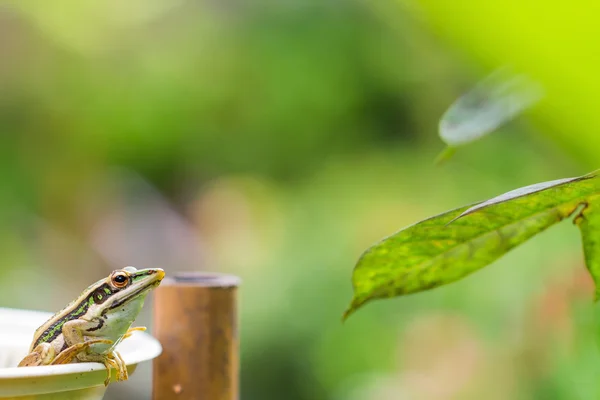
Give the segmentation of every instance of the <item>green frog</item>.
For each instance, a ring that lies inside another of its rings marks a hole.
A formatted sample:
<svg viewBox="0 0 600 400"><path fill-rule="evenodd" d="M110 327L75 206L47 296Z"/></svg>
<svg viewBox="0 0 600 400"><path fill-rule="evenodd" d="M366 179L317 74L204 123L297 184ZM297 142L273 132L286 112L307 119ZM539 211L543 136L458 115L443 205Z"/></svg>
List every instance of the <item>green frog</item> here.
<svg viewBox="0 0 600 400"><path fill-rule="evenodd" d="M115 348L122 340L128 337L135 331L144 331L145 327L130 327L141 310L148 293L159 285L165 275L163 269L155 268L137 270L134 266L112 271L109 276L91 285L77 298L43 324L35 331L28 355L19 363L18 367L65 364L75 362L100 362L106 367L108 375L104 383L107 387L111 378L111 367L117 370L116 381L128 380L126 364Z"/></svg>

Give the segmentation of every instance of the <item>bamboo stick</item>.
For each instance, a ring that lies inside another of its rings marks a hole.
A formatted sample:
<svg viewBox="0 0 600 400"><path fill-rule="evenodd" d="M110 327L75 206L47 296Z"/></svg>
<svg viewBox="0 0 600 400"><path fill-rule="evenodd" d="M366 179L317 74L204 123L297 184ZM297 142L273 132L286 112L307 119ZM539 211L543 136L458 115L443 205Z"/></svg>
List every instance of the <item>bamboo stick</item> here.
<svg viewBox="0 0 600 400"><path fill-rule="evenodd" d="M163 353L153 361L153 400L237 400L239 388L239 361L237 315L237 289L240 279L230 275L199 273L182 273L165 278L160 286L155 290L154 309L154 328L153 333L163 347Z"/></svg>

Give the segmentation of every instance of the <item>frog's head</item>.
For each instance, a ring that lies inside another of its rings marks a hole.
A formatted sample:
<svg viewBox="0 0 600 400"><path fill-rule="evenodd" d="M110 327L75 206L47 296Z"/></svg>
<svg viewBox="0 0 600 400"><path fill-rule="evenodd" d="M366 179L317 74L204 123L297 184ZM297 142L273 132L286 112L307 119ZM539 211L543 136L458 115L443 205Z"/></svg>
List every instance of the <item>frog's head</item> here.
<svg viewBox="0 0 600 400"><path fill-rule="evenodd" d="M90 308L96 308L95 316L102 317L112 314L117 314L129 320L133 321L142 307L146 296L151 290L157 287L165 276L164 270L157 268L151 268L138 270L133 267L126 267L126 268L113 271L110 275L98 284L90 297Z"/></svg>

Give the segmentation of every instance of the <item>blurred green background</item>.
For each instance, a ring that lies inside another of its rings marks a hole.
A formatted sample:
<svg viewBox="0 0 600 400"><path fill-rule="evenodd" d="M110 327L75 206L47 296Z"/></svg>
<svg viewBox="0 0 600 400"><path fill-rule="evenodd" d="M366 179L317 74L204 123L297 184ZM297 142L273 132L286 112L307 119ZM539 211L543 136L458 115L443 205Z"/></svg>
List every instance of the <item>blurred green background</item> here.
<svg viewBox="0 0 600 400"><path fill-rule="evenodd" d="M91 282L124 265L164 267L168 272L198 270L229 272L241 276L241 398L245 400L538 399L596 399L600 397L599 362L592 319L592 283L586 273L577 229L568 223L560 224L468 279L438 290L368 305L342 325L340 317L351 297L350 273L360 253L376 240L428 216L532 183L582 174L598 167L600 115L597 110L599 89L598 6L581 0L541 7L512 0L497 3L479 2L320 0L254 1L147 0L61 1L30 0L7 2L0 9L0 268L0 306L57 311ZM438 120L450 104L493 69L510 63L544 83L548 95L537 107L491 136L461 150L447 164L436 168L432 161L443 146L437 136ZM110 386L107 399L149 399L149 366L144 366L126 383ZM150 324L150 302L138 322Z"/></svg>

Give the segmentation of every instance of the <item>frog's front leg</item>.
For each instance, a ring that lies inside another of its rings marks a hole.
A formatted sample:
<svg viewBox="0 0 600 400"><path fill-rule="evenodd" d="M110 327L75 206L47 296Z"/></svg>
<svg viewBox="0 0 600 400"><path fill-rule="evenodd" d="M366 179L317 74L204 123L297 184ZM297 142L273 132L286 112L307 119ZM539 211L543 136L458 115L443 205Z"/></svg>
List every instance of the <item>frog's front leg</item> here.
<svg viewBox="0 0 600 400"><path fill-rule="evenodd" d="M49 365L54 359L56 355L55 349L51 344L47 343L41 343L33 349L33 351L26 356L18 365L18 367Z"/></svg>
<svg viewBox="0 0 600 400"><path fill-rule="evenodd" d="M147 329L146 327L140 326L141 327L137 327L129 328L123 337L123 339L125 339L129 337L136 331L146 331Z"/></svg>
<svg viewBox="0 0 600 400"><path fill-rule="evenodd" d="M119 352L115 351L112 351L107 354L107 358L113 363L117 372L117 378L116 376L117 381L123 381L128 379L128 373L125 361L124 361Z"/></svg>
<svg viewBox="0 0 600 400"><path fill-rule="evenodd" d="M101 328L104 321L98 319L94 319L90 321L83 319L76 319L67 322L62 326L62 331L65 341L68 346L72 346L81 343L85 342L84 336L90 336L89 333Z"/></svg>
<svg viewBox="0 0 600 400"><path fill-rule="evenodd" d="M62 332L68 346L75 346L81 343L85 343L85 336L90 336L90 334L103 327L104 321L96 318L90 321L82 319L78 319L67 322L63 325ZM88 351L90 346L99 342L94 342L89 345L85 345L77 352L74 355L80 362L100 362L107 368L107 378L105 381L105 386L110 382L111 372L110 368L113 367L119 371L119 366L112 360L108 359L106 354L93 353ZM112 341L108 341L108 343L113 343ZM93 339L88 342L94 341Z"/></svg>

